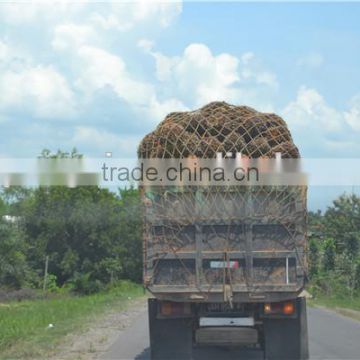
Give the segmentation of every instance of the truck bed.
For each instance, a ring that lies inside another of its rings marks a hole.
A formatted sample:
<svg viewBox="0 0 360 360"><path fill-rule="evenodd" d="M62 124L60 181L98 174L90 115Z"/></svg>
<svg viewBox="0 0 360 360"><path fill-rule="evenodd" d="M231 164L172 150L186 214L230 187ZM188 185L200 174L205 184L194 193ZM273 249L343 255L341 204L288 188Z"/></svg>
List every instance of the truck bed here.
<svg viewBox="0 0 360 360"><path fill-rule="evenodd" d="M224 300L225 292L230 290L234 301L277 301L295 297L303 289L307 266L306 259L306 187L218 187L213 186L180 188L162 187L142 188L142 194L145 205L144 254L144 284L156 297L167 300L220 302Z"/></svg>

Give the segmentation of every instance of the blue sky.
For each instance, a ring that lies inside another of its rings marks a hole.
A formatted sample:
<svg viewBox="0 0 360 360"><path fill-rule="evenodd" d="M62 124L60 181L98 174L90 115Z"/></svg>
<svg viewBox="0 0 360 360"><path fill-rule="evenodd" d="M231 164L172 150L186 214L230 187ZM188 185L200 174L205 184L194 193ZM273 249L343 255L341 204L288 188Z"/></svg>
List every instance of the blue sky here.
<svg viewBox="0 0 360 360"><path fill-rule="evenodd" d="M259 110L277 112L285 118L304 157L358 157L360 146L360 3L215 3L211 2L159 3L139 2L135 4L61 1L56 5L44 1L30 4L0 2L0 157L34 157L45 147L52 149L69 149L76 145L86 156L100 157L107 151L112 151L116 157L134 157L138 140L158 124L169 111L194 109L212 100L225 100L232 103L250 105Z"/></svg>

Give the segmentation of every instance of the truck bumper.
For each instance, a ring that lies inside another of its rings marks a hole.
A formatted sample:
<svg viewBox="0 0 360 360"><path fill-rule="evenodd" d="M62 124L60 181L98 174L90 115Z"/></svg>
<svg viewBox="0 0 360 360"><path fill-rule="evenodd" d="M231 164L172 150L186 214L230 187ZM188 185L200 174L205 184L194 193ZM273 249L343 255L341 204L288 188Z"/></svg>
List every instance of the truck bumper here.
<svg viewBox="0 0 360 360"><path fill-rule="evenodd" d="M195 340L198 345L208 345L225 346L229 346L250 345L258 343L258 332L255 328L243 327L204 327L196 330L195 335Z"/></svg>

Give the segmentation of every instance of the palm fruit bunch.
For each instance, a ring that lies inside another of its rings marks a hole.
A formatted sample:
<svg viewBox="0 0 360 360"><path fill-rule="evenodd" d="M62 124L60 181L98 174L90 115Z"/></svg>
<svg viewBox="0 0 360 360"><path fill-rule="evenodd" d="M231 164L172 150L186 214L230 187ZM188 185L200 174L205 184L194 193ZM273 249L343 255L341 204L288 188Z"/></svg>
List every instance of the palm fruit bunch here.
<svg viewBox="0 0 360 360"><path fill-rule="evenodd" d="M300 158L298 149L293 142L290 132L284 120L276 114L259 112L249 106L236 106L223 102L216 101L210 103L195 111L185 112L175 112L168 114L155 130L144 137L139 146L138 153L138 158L186 158L190 157L209 158L215 158L217 153L222 153L224 156L229 153L239 153L249 158L274 158L276 153L281 153L282 158Z"/></svg>

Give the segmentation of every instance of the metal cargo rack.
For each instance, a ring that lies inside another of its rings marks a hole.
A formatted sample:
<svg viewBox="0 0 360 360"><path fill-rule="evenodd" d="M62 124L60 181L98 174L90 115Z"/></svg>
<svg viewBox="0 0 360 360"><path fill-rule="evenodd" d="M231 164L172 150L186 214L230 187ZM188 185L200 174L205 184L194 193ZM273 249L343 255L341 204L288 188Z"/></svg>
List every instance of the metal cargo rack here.
<svg viewBox="0 0 360 360"><path fill-rule="evenodd" d="M302 290L307 268L305 249L306 245L306 187L296 186L210 187L188 187L179 188L171 187L141 188L145 206L144 255L144 282L148 289L158 297L165 299L180 299L184 301L222 301L231 294L233 301L259 301L292 297Z"/></svg>

